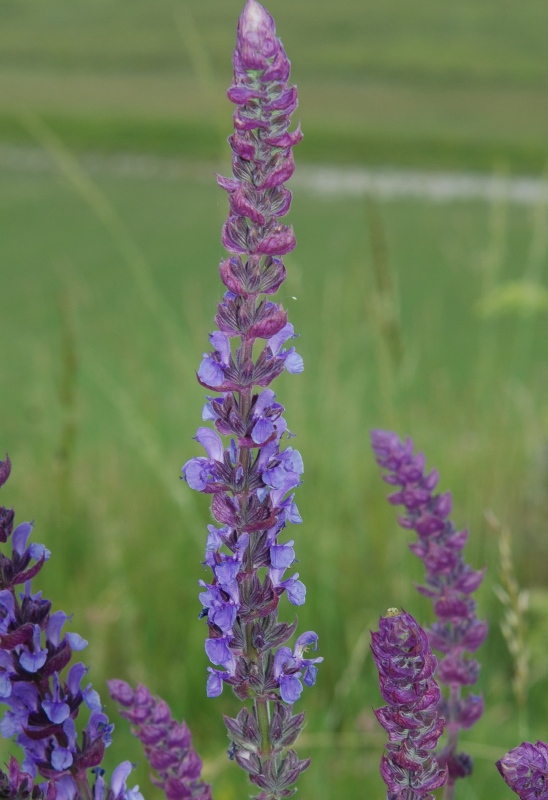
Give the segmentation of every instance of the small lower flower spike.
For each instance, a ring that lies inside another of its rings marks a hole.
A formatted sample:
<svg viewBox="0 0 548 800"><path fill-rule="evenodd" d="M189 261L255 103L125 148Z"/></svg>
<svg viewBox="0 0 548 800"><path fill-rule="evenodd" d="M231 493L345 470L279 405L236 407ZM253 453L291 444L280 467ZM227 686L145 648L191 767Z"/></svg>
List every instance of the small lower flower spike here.
<svg viewBox="0 0 548 800"><path fill-rule="evenodd" d="M437 661L431 650L426 634L409 613L392 608L379 621L379 631L372 633L371 649L379 675L381 694L387 705L374 712L390 738L381 762L381 775L387 786L387 800L433 800L432 791L445 784L448 770L439 766L433 751L443 730L444 720L439 717L437 707L440 697L440 690L433 676Z"/></svg>

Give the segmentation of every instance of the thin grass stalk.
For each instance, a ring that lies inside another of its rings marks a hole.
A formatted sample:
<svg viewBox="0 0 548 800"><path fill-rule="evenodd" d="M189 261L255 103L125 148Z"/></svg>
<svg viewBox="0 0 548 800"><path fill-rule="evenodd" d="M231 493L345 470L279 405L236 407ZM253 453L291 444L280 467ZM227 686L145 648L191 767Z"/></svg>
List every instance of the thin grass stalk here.
<svg viewBox="0 0 548 800"><path fill-rule="evenodd" d="M221 161L225 159L226 128L225 123L225 104L220 102L222 95L218 82L215 76L211 57L206 45L205 41L196 24L195 18L188 2L182 2L175 10L175 21L184 47L189 57L193 74L202 91L202 96L206 98L210 111L209 116L214 118L217 129L219 141L219 150L218 159Z"/></svg>
<svg viewBox="0 0 548 800"><path fill-rule="evenodd" d="M528 592L521 589L517 580L512 553L512 536L509 527L500 523L493 512L486 512L486 520L489 527L497 536L499 555L499 584L494 584L493 589L504 610L504 615L500 627L513 663L512 687L518 712L518 736L524 740L529 739L528 708L528 692L530 671L529 667L530 653L527 643L528 634L527 613L529 602Z"/></svg>
<svg viewBox="0 0 548 800"><path fill-rule="evenodd" d="M65 529L70 521L74 508L74 490L72 475L75 447L78 430L77 385L78 381L79 359L77 348L72 295L66 288L59 296L58 301L60 328L60 361L61 371L58 390L58 394L61 411L61 426L56 451L57 511L61 528Z"/></svg>
<svg viewBox="0 0 548 800"><path fill-rule="evenodd" d="M529 291L535 291L542 292L543 288L541 282L548 252L548 164L543 173L544 191L540 191L538 201L532 209L532 233L530 251L526 269L522 279L524 287L530 287ZM536 315L524 302L518 313L518 324L516 332L512 362L512 372L516 374L523 373L523 366L529 362L533 328Z"/></svg>
<svg viewBox="0 0 548 800"><path fill-rule="evenodd" d="M381 206L376 197L372 196L366 200L366 217L370 246L372 273L374 281L374 288L371 300L366 303L366 308L371 319L374 333L377 352L379 396L379 404L388 426L395 425L398 379L404 356L404 339L400 321L399 298L397 288L397 277L391 265L387 232L381 210Z"/></svg>
<svg viewBox="0 0 548 800"><path fill-rule="evenodd" d="M49 154L69 184L94 213L104 226L130 271L132 283L136 288L142 303L156 322L159 329L163 331L166 339L170 346L177 354L177 360L183 373L188 374L190 367L185 349L179 346L182 333L180 323L172 307L159 292L147 261L142 251L116 209L106 195L65 145L62 140L46 123L39 115L29 111L20 116L20 123Z"/></svg>
<svg viewBox="0 0 548 800"><path fill-rule="evenodd" d="M483 313L482 305L492 297L500 280L507 255L509 228L509 203L507 195L502 195L492 202L489 212L489 225L487 246L480 257L480 298L475 311L483 320L476 364L476 376L474 382L478 404L487 410L484 425L491 427L493 420L490 392L494 384L493 378L497 355L497 320ZM505 173L497 172L494 177L503 178Z"/></svg>

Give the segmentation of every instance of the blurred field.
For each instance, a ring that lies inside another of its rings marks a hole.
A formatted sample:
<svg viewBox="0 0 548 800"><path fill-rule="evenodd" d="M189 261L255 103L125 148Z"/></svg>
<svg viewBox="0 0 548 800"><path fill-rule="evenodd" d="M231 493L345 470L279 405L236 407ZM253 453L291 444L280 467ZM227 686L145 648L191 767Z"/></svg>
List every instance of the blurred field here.
<svg viewBox="0 0 548 800"><path fill-rule="evenodd" d="M16 2L0 5L0 141L51 143L34 117L18 117L29 109L42 115L73 149L180 154L184 171L179 180L80 173L63 148L57 153L65 172L0 168L1 289L0 443L15 465L1 503L15 506L19 520L36 519L35 538L54 553L36 583L57 607L74 614L73 628L89 639L90 677L105 699L104 679L114 676L146 682L188 720L215 786L215 800L239 800L250 793L243 778L224 755L227 745L220 713L237 713L236 699L205 700L204 630L197 598L209 503L178 480L180 466L199 450L192 440L205 394L194 379L222 287L217 274L225 201L214 183L213 169L223 169L230 112L222 93L230 78L229 58L239 3L188 3L206 63L196 69L175 20L188 19L182 6L166 2ZM477 761L474 778L458 787L459 800L511 797L493 763L523 736L546 739L548 602L546 517L548 510L548 375L545 336L548 208L472 202L433 204L408 199L383 203L313 197L296 193L291 216L298 239L281 297L299 334L306 372L281 378L275 387L305 461L305 480L297 498L305 524L292 530L309 599L299 613L299 630L316 629L324 661L316 688L302 695L309 720L299 752L315 759L300 783L299 797L326 800L384 796L378 765L384 739L370 709L381 704L368 650L368 632L388 606L403 606L427 624L431 609L412 587L422 572L388 503L368 445L369 428L385 426L412 436L441 474L441 488L454 490L454 521L472 529L466 558L489 571L477 603L492 628L480 655L487 714L462 740ZM548 71L542 34L545 4L458 3L337 3L318 3L275 1L270 6L293 62L307 137L295 158L508 169L543 169L548 118L543 98ZM530 589L528 715L519 714L511 688L513 665L498 626L505 612L492 589L500 580L497 536L484 521L487 508L512 530L517 580ZM129 757L139 763L137 780L147 798L159 797L149 785L139 748L109 704L116 729L108 765Z"/></svg>
<svg viewBox="0 0 548 800"><path fill-rule="evenodd" d="M422 1L342 0L334 6L326 0L276 0L270 5L293 64L293 75L301 93L300 113L306 137L300 158L342 162L391 163L489 169L502 163L515 170L538 171L545 167L548 114L545 101L548 73L545 35L548 13L544 0L532 0L528 3L464 0L456 4ZM235 0L189 0L185 3L172 0L47 0L5 0L0 6L0 139L19 140L24 137L17 118L22 108L40 111L69 144L80 148L142 150L217 157L230 105L223 95L231 75L230 55L240 3Z"/></svg>

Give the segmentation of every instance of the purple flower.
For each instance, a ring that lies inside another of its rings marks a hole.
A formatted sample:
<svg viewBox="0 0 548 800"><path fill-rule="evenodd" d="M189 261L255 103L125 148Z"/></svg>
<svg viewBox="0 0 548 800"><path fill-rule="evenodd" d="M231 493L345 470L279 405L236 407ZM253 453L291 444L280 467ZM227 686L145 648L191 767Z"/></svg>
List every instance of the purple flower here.
<svg viewBox="0 0 548 800"><path fill-rule="evenodd" d="M227 670L229 674L234 674L236 663L236 658L229 645L232 637L227 635L217 638L210 638L205 641L205 650L211 662L215 665L222 666Z"/></svg>
<svg viewBox="0 0 548 800"><path fill-rule="evenodd" d="M229 681L232 676L230 672L221 670L218 670L208 666L207 668L208 676L206 684L206 695L208 698L212 698L220 696L224 687L224 683Z"/></svg>
<svg viewBox="0 0 548 800"><path fill-rule="evenodd" d="M207 588L207 592L203 592L199 595L201 603L207 611L208 621L212 626L215 626L223 632L231 632L234 625L239 607L239 601L238 588L235 583L232 598L229 592L217 585L208 585L201 581L201 584Z"/></svg>
<svg viewBox="0 0 548 800"><path fill-rule="evenodd" d="M497 768L510 788L519 796L520 800L548 800L548 745L540 740L534 744L525 742L510 751L496 763Z"/></svg>
<svg viewBox="0 0 548 800"><path fill-rule="evenodd" d="M390 503L404 506L404 514L397 519L404 529L415 529L418 540L408 546L423 561L426 571L425 584L417 587L420 593L431 599L437 619L428 631L430 645L443 654L437 669L437 679L449 687L449 696L441 700L440 713L445 717L448 741L438 756L440 764L447 765L450 783L472 771L472 761L468 755L456 752L459 728L469 728L480 717L483 710L483 698L470 694L464 701L461 697L461 687L476 683L479 672L478 661L466 657L466 653L474 652L483 642L487 634L488 625L476 617L476 604L470 595L480 586L485 570L474 570L464 562L462 554L468 535L468 531L458 531L452 521L448 519L452 506L451 493L433 494L439 479L437 471L425 472L425 459L423 453L414 453L411 438L402 443L395 433L375 429L370 435L378 465L385 470L384 480L397 490L387 497Z"/></svg>
<svg viewBox="0 0 548 800"><path fill-rule="evenodd" d="M276 653L274 660L274 675L280 688L280 695L285 702L291 704L299 699L303 689L301 679L308 686L314 685L318 668L314 665L323 661L323 656L311 659L303 657L305 650L312 646L316 651L318 636L310 630L297 638L293 652L287 647L280 647Z"/></svg>
<svg viewBox="0 0 548 800"><path fill-rule="evenodd" d="M104 770L97 768L94 770L96 774L96 779L93 789L93 800L144 800L143 796L139 791L138 785L129 790L126 785L126 781L134 766L130 761L124 761L113 770L110 788L104 780Z"/></svg>
<svg viewBox="0 0 548 800"><path fill-rule="evenodd" d="M375 711L377 718L388 734L389 740L381 762L381 774L388 788L387 796L393 800L433 800L432 792L447 781L447 769L439 766L433 751L443 730L443 722L437 711L440 692L433 675L437 661L430 648L426 634L410 614L391 610L388 615L380 618L378 633L373 631L371 648L379 676L381 694L387 705Z"/></svg>

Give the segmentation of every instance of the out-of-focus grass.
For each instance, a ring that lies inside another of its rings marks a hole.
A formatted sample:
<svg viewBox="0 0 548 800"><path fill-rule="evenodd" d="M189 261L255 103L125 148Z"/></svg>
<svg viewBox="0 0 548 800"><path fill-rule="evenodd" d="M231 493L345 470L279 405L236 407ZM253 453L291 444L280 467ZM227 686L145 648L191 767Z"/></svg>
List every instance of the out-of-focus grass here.
<svg viewBox="0 0 548 800"><path fill-rule="evenodd" d="M383 795L377 768L383 741L370 709L380 703L375 673L359 642L389 605L403 606L427 623L431 610L411 585L422 576L419 562L409 553L369 451L368 429L386 425L413 436L455 496L454 520L472 528L467 558L475 565L487 564L488 576L478 598L480 612L491 620L491 636L479 654L488 711L466 738L477 762L474 779L458 788L460 798L503 796L504 788L492 762L516 741L511 662L497 624L504 613L491 589L499 573L497 540L483 519L487 507L515 531L515 561L520 584L535 588L532 673L537 679L529 691L531 736L544 736L547 708L542 646L548 627L545 520L548 474L544 313L478 315L478 301L498 284L523 278L533 257L538 280L539 244L532 245L541 212L463 202L438 206L415 201L390 202L369 210L360 201L315 199L297 194L292 215L300 246L287 260L288 278L281 297L299 334L306 368L302 376L283 376L275 387L305 460L305 480L297 499L306 524L292 530L309 599L299 611L300 630L317 629L324 658L317 687L304 693L308 724L300 751L315 758L300 787L301 795L319 800ZM102 176L99 187L126 227L175 326L145 300L114 237L61 176L3 172L1 207L3 229L0 402L1 438L15 465L1 502L15 505L19 519L36 519L35 540L44 541L54 554L36 582L57 607L74 613L74 628L88 639L92 680L105 697L103 680L113 675L147 682L189 720L216 785L216 800L234 800L248 793L244 778L227 762L221 713L235 713L238 705L227 690L219 701L205 700L204 623L198 621L197 587L209 502L177 481L181 464L199 450L192 441L204 396L189 365L198 365L222 288L215 269L223 253L218 235L226 204L211 176L168 182ZM138 780L151 798L139 749L120 720L107 763L129 758L140 763ZM401 359L393 359L381 319L389 299L403 343ZM386 251L373 267L370 237L382 228ZM69 519L58 507L58 497L71 494ZM68 463L65 454L68 422L75 436ZM77 393L66 400L67 382ZM378 273L390 268L391 282ZM283 603L288 618L295 610Z"/></svg>
<svg viewBox="0 0 548 800"><path fill-rule="evenodd" d="M293 76L300 89L302 123L306 134L300 158L325 161L410 164L434 167L490 169L501 161L514 170L541 171L545 165L548 116L545 100L548 66L544 36L548 15L544 0L523 4L468 0L453 4L425 0L392 2L348 0L335 4L322 0L276 0L269 4L293 64ZM71 146L81 149L149 150L213 158L219 153L219 116L228 121L230 104L223 95L231 76L229 55L233 49L235 24L241 5L237 0L117 0L79 0L5 0L0 7L0 138L16 142L24 138L16 117L24 107L39 112Z"/></svg>
<svg viewBox="0 0 548 800"><path fill-rule="evenodd" d="M272 0L268 5L292 55L304 75L335 76L346 74L349 67L361 78L372 72L424 77L449 82L503 81L517 85L545 85L548 73L542 26L546 19L546 6L539 0L531 0L526 9L510 3L503 7L494 0L484 0L480 7L471 0L463 0L458 7L438 4L433 0L418 0L412 8L402 0L395 0L389 7L380 0L361 3L356 0L343 0L335 7L326 0L299 0L298 4L284 0ZM2 6L2 62L9 63L48 65L58 69L87 65L107 71L122 67L158 70L190 65L190 56L181 51L178 31L173 27L173 17L183 6L189 9L208 45L216 71L229 72L225 52L232 47L237 18L243 5L237 0L211 0L205 5L198 0L177 3L173 0L122 0L98 4L85 0L76 5L64 0L51 0L47 7L35 0L6 0Z"/></svg>

